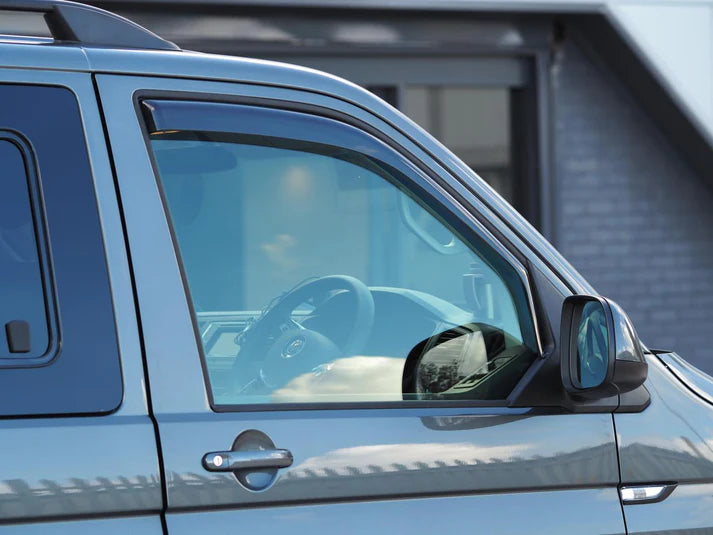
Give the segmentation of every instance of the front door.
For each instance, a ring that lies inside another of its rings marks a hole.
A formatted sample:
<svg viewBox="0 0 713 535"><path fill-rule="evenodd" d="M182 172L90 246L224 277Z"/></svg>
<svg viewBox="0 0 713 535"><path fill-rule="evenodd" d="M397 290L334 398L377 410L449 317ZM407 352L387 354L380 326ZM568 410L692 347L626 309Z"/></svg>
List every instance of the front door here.
<svg viewBox="0 0 713 535"><path fill-rule="evenodd" d="M135 275L154 414L158 422L167 488L167 527L172 534L248 529L254 533L321 531L432 533L437 530L475 529L489 533L541 532L623 533L615 440L611 415L509 407L507 402L533 363L542 358L530 293L529 275L522 264L439 185L442 179L379 134L380 121L356 121L356 107L309 92L228 84L101 75L98 84L112 144Z"/></svg>

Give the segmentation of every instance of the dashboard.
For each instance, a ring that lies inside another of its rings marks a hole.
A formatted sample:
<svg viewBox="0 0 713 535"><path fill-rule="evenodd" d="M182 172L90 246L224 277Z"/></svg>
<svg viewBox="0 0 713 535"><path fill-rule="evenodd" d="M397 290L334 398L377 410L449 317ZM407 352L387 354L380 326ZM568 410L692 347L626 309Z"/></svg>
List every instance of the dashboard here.
<svg viewBox="0 0 713 535"><path fill-rule="evenodd" d="M531 360L522 358L524 345L496 328L475 322L472 314L435 296L407 289L387 287L369 287L374 301L374 321L368 340L358 355L347 355L337 360L352 360L352 369L358 359L361 370L370 369L372 383L388 384L381 394L387 399L412 399L462 397L490 397L513 386L508 380L503 388L494 381L484 385L489 376L509 377L508 369L517 369L516 374L519 378ZM208 371L215 396L230 396L237 375L258 376L260 363L240 353L240 334L260 315L260 311L198 313L198 318ZM338 346L342 346L347 338L354 322L355 310L352 293L338 290L316 304L294 310L291 319L302 327L327 337Z"/></svg>

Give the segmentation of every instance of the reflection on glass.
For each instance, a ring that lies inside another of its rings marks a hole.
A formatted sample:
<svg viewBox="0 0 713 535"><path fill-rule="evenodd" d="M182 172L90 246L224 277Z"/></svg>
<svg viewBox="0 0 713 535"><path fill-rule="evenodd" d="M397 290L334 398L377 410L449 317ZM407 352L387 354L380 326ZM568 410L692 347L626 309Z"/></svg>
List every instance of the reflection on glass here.
<svg viewBox="0 0 713 535"><path fill-rule="evenodd" d="M609 343L606 318L603 306L598 301L589 301L583 308L579 325L577 341L578 361L578 377L581 387L586 388L598 386L604 381L607 372Z"/></svg>

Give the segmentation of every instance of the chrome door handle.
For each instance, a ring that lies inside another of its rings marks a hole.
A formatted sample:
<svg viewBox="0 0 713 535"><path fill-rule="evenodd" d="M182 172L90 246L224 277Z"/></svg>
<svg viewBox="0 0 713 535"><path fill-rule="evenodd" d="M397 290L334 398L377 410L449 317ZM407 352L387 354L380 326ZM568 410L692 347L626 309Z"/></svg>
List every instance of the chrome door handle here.
<svg viewBox="0 0 713 535"><path fill-rule="evenodd" d="M264 450L220 451L207 453L203 456L202 463L205 469L212 472L232 472L249 469L285 468L291 466L293 462L293 457L291 451L284 449L266 449Z"/></svg>

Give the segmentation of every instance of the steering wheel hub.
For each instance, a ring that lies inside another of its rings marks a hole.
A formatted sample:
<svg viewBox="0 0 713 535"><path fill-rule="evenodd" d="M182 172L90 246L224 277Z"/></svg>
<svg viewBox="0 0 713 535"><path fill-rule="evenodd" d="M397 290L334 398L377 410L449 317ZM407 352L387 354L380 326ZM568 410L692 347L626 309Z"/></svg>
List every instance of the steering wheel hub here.
<svg viewBox="0 0 713 535"><path fill-rule="evenodd" d="M305 349L306 344L306 340L305 336L299 335L291 339L283 349L281 357L285 359L289 359L298 355Z"/></svg>

